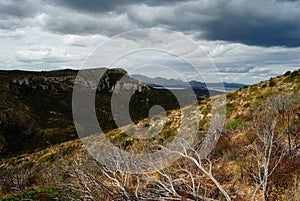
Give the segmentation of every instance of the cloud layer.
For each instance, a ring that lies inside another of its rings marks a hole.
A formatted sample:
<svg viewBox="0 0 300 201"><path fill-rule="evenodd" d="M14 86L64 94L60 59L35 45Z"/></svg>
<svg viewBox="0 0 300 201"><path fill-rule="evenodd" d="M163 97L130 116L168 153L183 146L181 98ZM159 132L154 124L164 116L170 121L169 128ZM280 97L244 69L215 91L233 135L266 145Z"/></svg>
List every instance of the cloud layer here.
<svg viewBox="0 0 300 201"><path fill-rule="evenodd" d="M134 0L124 1L120 0L104 1L90 0L92 1L76 0L72 1L62 0L47 1L43 2L25 0L23 4L18 3L15 1L4 1L0 3L1 29L14 30L29 23L43 12L45 16L40 27L50 31L66 34L100 34L111 36L135 28L155 27L159 26L187 33L193 33L198 39L215 40L221 40L259 46L279 46L296 47L300 46L300 23L296 20L300 18L300 1L268 0L255 0L251 1L235 0L230 1L226 0L212 1L206 0L194 1L182 1L178 0L174 1L144 0L145 1Z"/></svg>
<svg viewBox="0 0 300 201"><path fill-rule="evenodd" d="M0 41L2 45L0 49L0 69L7 69L17 68L37 70L52 69L70 67L75 68L81 65L85 58L98 44L107 40L117 34L137 28L164 28L187 35L197 42L213 59L226 81L254 82L282 72L283 71L299 67L300 33L300 1L284 0L254 0L250 1L236 0L220 0L216 1L206 0L179 0L171 1L149 0L130 0L126 1L120 0L103 1L93 0L89 1L79 0L70 1L64 0L43 1L35 0L25 0L21 3L11 0L0 0ZM233 75L237 73L250 76L250 78L241 76L238 81ZM128 40L138 40L139 36ZM285 68L278 68L284 65Z"/></svg>

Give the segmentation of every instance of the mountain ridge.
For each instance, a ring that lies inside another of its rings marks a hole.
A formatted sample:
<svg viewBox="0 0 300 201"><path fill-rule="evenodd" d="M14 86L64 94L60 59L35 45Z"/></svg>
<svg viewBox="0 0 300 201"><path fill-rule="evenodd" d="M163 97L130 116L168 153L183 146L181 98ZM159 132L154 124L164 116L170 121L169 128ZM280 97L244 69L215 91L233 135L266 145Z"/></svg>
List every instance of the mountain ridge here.
<svg viewBox="0 0 300 201"><path fill-rule="evenodd" d="M230 91L238 89L248 85L237 83L231 83L225 82L221 83L206 83L194 80L189 81L185 82L179 79L170 78L170 79L159 77L151 78L144 75L138 74L132 74L131 76L134 78L151 86L156 86L171 87L186 88L191 87L196 89L198 88L203 89L203 88L207 89L207 84L212 88L214 87L214 86L218 88L223 87L225 88L225 91Z"/></svg>

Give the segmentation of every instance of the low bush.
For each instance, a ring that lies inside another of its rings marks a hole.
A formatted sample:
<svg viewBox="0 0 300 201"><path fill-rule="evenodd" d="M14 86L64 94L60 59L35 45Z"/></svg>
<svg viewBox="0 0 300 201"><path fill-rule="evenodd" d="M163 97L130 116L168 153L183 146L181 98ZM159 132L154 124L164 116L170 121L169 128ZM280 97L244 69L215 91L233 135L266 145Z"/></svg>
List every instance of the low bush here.
<svg viewBox="0 0 300 201"><path fill-rule="evenodd" d="M239 118L235 120L229 122L224 125L224 128L228 129L232 129L232 130L237 128L239 126L245 123L245 121L243 119Z"/></svg>
<svg viewBox="0 0 300 201"><path fill-rule="evenodd" d="M171 135L171 131L165 130L164 132L163 130L162 136L165 140L166 139Z"/></svg>

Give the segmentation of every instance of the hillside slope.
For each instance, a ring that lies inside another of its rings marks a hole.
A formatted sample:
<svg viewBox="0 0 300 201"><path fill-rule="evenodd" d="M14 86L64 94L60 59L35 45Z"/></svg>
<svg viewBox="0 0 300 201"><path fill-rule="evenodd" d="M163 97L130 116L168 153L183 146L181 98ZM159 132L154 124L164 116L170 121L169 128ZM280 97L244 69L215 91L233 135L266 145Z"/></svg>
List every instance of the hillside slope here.
<svg viewBox="0 0 300 201"><path fill-rule="evenodd" d="M268 107L273 103L287 105L288 101L294 99L289 109L282 111L279 107L276 122L276 133L284 138L275 147L287 147L288 143L287 135L291 137L291 147L281 160L276 170L269 178L267 195L269 200L299 200L300 182L299 162L300 158L300 120L300 104L299 100L300 82L300 70L292 72L288 72L284 75L250 86L245 87L227 94L226 114L227 118L222 134L211 156L214 177L221 183L223 187L231 196L233 200L250 200L253 194L256 182L253 176L255 165L258 158L255 157L255 148L260 145L255 126L258 122L268 122ZM33 153L25 154L10 158L2 159L0 168L1 178L1 196L8 196L6 200L16 200L29 197L38 200L54 200L58 197L68 200L68 196L78 193L74 188L70 194L68 186L79 182L77 178L72 176L72 164L79 164L79 171L86 171L85 167L89 169L90 173L95 173L95 164L89 156L80 140L75 140L56 145ZM147 148L147 143L143 144L126 135L119 130L113 130L107 133L107 137L117 146L128 151L142 151ZM153 139L163 144L167 140L172 140L180 123L178 110L169 111L163 130ZM210 110L211 104L209 98L202 100L199 104L199 108L202 118L199 123L200 130L205 134L211 115ZM208 190L207 195L212 197L216 200L221 200L221 196L211 183L207 183ZM64 189L56 188L56 183L64 183ZM256 200L261 200L262 191L259 189ZM279 152L274 152L274 161L281 156ZM146 125L148 119L144 119L140 124ZM179 174L181 179L186 175ZM146 190L152 186L145 186Z"/></svg>

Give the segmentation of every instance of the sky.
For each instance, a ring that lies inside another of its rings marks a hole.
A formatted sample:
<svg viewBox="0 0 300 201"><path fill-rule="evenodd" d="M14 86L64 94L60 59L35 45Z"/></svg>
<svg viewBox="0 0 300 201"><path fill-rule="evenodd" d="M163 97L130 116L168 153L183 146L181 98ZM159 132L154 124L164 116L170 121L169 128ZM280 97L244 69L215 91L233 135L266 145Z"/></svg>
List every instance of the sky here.
<svg viewBox="0 0 300 201"><path fill-rule="evenodd" d="M211 60L215 68L205 66L203 72L212 76L219 75L225 82L236 82L248 84L256 83L284 73L289 70L295 70L300 68L300 1L292 0L176 0L169 1L153 0L112 0L108 1L100 0L26 0L20 1L0 0L0 70L11 70L15 69L39 71L70 68L75 69L80 69L84 67L95 67L87 65L86 61L97 49L102 48L102 58L112 58L121 57L109 67L121 67L132 73L142 72L151 77L170 77L167 68L171 68L174 72L174 78L190 80L199 78L187 62L183 62L182 58L188 57L194 61L202 57ZM147 45L159 44L158 46L170 50L169 52L145 50L122 55L117 50L122 49L124 45L130 49L148 47ZM187 37L196 43L205 54L194 54L187 42ZM153 32L148 29L164 29L170 31L171 35L159 31ZM110 62L101 60L96 67L105 66ZM142 66L142 70L136 70L137 66ZM170 52L176 52L175 58ZM106 44L104 53L103 48L102 44Z"/></svg>

